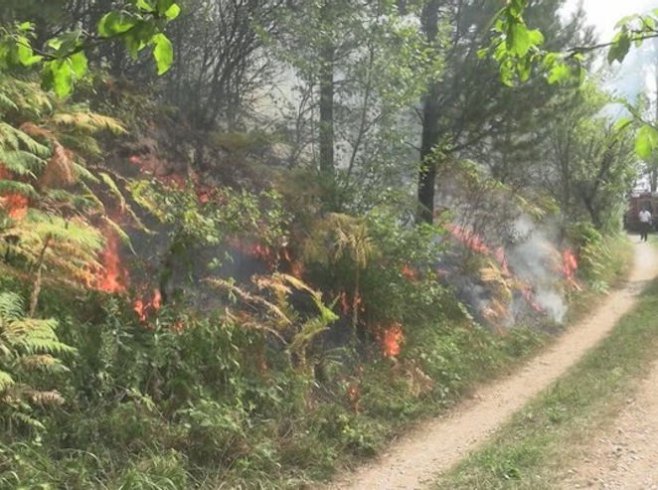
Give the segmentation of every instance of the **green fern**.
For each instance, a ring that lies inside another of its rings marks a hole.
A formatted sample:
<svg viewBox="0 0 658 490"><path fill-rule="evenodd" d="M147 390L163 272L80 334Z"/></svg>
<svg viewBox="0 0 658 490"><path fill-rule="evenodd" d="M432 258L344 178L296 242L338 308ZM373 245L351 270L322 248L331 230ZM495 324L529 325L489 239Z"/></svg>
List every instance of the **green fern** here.
<svg viewBox="0 0 658 490"><path fill-rule="evenodd" d="M39 427L40 423L29 414L30 405L46 406L63 403L63 397L55 390L39 390L30 385L30 373L34 371L45 373L61 372L67 369L56 356L76 352L73 348L60 342L56 335L57 322L52 319L38 319L25 317L24 304L20 296L11 292L0 292L0 416L6 419L17 420L34 427Z"/></svg>
<svg viewBox="0 0 658 490"><path fill-rule="evenodd" d="M111 228L127 243L127 236L116 223L109 218L105 202L100 198L98 189L102 187L118 202L119 209L126 212L136 223L141 224L124 199L120 190L108 174L86 167L85 158L98 158L102 153L96 137L101 130L121 135L125 130L120 122L113 118L94 113L88 107L55 100L35 83L0 74L0 252L4 256L10 255L15 258L11 263L17 273L32 275L33 291L38 295L41 280L61 282L74 286L90 287L95 283L95 275L103 268L99 262L99 253L104 245L103 229ZM29 198L25 200L15 199L18 195ZM11 236L11 241L1 239Z"/></svg>

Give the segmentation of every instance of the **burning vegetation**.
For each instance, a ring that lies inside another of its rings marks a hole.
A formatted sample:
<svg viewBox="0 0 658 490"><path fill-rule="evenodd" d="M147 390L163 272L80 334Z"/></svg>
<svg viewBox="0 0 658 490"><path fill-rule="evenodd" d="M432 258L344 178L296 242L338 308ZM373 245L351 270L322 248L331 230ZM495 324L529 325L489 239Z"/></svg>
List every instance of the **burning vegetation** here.
<svg viewBox="0 0 658 490"><path fill-rule="evenodd" d="M96 288L101 291L108 293L122 293L127 290L128 278L128 271L123 267L119 249L119 239L113 230L105 229L105 244L104 248L100 253L100 260L101 268L97 274L96 283Z"/></svg>

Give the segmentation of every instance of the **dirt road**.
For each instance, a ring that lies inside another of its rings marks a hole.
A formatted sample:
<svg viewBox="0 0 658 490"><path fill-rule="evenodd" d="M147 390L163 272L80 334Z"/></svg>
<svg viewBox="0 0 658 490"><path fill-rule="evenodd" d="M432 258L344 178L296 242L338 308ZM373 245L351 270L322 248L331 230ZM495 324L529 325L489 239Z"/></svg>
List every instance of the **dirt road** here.
<svg viewBox="0 0 658 490"><path fill-rule="evenodd" d="M658 363L655 363L633 397L627 400L626 405L620 414L607 425L608 430L592 438L592 443L581 448L580 464L568 470L566 476L559 487L564 489L587 488L603 490L658 490L658 404Z"/></svg>
<svg viewBox="0 0 658 490"><path fill-rule="evenodd" d="M470 399L459 405L445 416L427 422L391 445L388 451L377 460L350 474L343 475L329 488L358 490L363 489L384 490L403 489L407 490L423 488L477 447L502 423L534 396L549 385L581 358L584 353L595 345L609 333L620 318L634 305L636 296L651 279L658 275L658 255L652 245L635 243L635 262L627 284L607 297L606 301L579 323L568 330L549 348L510 376L482 388ZM654 444L658 447L658 438L652 437ZM658 409L652 413L658 419ZM658 407L658 393L655 400ZM636 488L651 488L643 486Z"/></svg>

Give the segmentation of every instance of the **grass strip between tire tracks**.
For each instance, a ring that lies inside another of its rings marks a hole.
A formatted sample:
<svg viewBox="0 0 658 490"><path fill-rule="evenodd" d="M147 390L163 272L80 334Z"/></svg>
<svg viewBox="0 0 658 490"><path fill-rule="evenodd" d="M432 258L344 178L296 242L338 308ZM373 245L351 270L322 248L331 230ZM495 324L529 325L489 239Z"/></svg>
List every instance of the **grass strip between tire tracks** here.
<svg viewBox="0 0 658 490"><path fill-rule="evenodd" d="M637 386L647 366L655 360L655 352L658 345L658 279L639 296L637 305L619 321L613 332L566 374L531 402L495 434L492 440L443 477L433 488L440 489L497 489L501 488L530 489L556 488L557 480L577 455L579 444L589 439L596 429L610 420Z"/></svg>

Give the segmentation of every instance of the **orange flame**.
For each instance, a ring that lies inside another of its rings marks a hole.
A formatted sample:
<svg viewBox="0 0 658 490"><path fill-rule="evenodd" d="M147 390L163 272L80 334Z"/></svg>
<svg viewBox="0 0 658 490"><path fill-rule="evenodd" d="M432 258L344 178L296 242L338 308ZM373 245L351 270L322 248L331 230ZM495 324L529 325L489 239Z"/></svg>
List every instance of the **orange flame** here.
<svg viewBox="0 0 658 490"><path fill-rule="evenodd" d="M117 236L113 231L105 230L106 242L104 250L100 254L100 261L102 265L102 269L96 278L96 289L109 293L120 293L126 291L127 273L122 267L119 252L119 245Z"/></svg>
<svg viewBox="0 0 658 490"><path fill-rule="evenodd" d="M247 256L265 263L268 267L273 268L277 261L278 256L271 247L255 242L248 242L236 236L228 238L228 244L234 249Z"/></svg>
<svg viewBox="0 0 658 490"><path fill-rule="evenodd" d="M402 268L401 269L401 273L403 277L407 280L411 282L417 281L418 279L418 271L414 268L407 264L404 264Z"/></svg>
<svg viewBox="0 0 658 490"><path fill-rule="evenodd" d="M534 294L530 285L523 284L520 289L522 295L528 304L535 312L542 313L546 310L541 306L535 301Z"/></svg>
<svg viewBox="0 0 658 490"><path fill-rule="evenodd" d="M302 279L304 272L304 264L300 261L295 259L293 253L288 246L283 246L280 250L279 254L282 261L288 264L290 270L290 274L297 278Z"/></svg>
<svg viewBox="0 0 658 490"><path fill-rule="evenodd" d="M358 382L352 382L348 384L346 391L347 399L350 406L355 413L359 413L361 410L360 401L361 403L361 391L360 386Z"/></svg>
<svg viewBox="0 0 658 490"><path fill-rule="evenodd" d="M384 357L395 357L399 355L401 351L401 345L404 340L402 325L398 323L395 323L383 329L379 337L381 347Z"/></svg>
<svg viewBox="0 0 658 490"><path fill-rule="evenodd" d="M0 207L6 210L9 217L15 220L23 219L27 214L29 199L24 195L17 193L8 193L3 196L0 196ZM4 166L0 165L0 179L12 180L12 174Z"/></svg>
<svg viewBox="0 0 658 490"><path fill-rule="evenodd" d="M578 268L578 263L574 252L568 248L563 251L562 256L562 271L564 275L567 279L572 279L574 276Z"/></svg>
<svg viewBox="0 0 658 490"><path fill-rule="evenodd" d="M9 217L15 220L23 219L27 214L29 201L27 197L21 194L16 193L12 193L0 198L0 205L7 210L7 213Z"/></svg>
<svg viewBox="0 0 658 490"><path fill-rule="evenodd" d="M464 244L467 248L476 253L489 255L490 251L481 236L460 226L450 224L447 225L447 229L455 239Z"/></svg>
<svg viewBox="0 0 658 490"><path fill-rule="evenodd" d="M185 329L185 324L182 320L178 320L171 325L171 330L176 333L179 334L183 333Z"/></svg>
<svg viewBox="0 0 658 490"><path fill-rule="evenodd" d="M562 272L568 284L573 288L579 291L582 289L576 280L575 275L578 268L578 264L576 256L574 252L571 249L567 248L562 251Z"/></svg>
<svg viewBox="0 0 658 490"><path fill-rule="evenodd" d="M493 254L495 259L498 263L503 274L508 276L511 275L505 251L502 246L496 249Z"/></svg>
<svg viewBox="0 0 658 490"><path fill-rule="evenodd" d="M144 323L146 322L151 314L157 312L161 307L162 297L159 289L154 289L152 297L150 300L139 298L133 303L133 309L136 313L140 321Z"/></svg>

